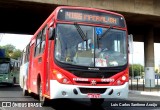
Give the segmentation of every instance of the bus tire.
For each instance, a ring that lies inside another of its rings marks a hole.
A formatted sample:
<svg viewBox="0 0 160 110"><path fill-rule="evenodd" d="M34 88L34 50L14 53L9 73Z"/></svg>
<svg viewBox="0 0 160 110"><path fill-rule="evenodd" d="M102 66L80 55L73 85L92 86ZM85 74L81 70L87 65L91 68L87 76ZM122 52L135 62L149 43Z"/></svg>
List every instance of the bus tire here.
<svg viewBox="0 0 160 110"><path fill-rule="evenodd" d="M40 81L39 83L38 92L39 96L39 100L42 106L47 106L49 102L49 100L45 97L42 95L42 85Z"/></svg>
<svg viewBox="0 0 160 110"><path fill-rule="evenodd" d="M26 81L23 81L23 96L28 96L29 94L25 87L26 85Z"/></svg>
<svg viewBox="0 0 160 110"><path fill-rule="evenodd" d="M95 106L101 106L103 104L104 100L103 98L99 99L90 99L92 105Z"/></svg>
<svg viewBox="0 0 160 110"><path fill-rule="evenodd" d="M16 84L16 78L14 76L13 80L13 84Z"/></svg>
<svg viewBox="0 0 160 110"><path fill-rule="evenodd" d="M27 89L26 91L23 87L23 96L28 96L29 95Z"/></svg>
<svg viewBox="0 0 160 110"><path fill-rule="evenodd" d="M28 96L29 95L28 91L23 88L23 96Z"/></svg>

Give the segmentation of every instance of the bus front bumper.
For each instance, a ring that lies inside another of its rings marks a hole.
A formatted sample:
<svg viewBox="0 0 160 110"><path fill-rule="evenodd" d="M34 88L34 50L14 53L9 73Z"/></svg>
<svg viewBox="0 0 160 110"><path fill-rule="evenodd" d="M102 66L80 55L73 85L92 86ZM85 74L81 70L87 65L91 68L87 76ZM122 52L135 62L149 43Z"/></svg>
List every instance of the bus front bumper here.
<svg viewBox="0 0 160 110"><path fill-rule="evenodd" d="M128 98L128 83L127 81L124 85L116 86L86 86L74 85L60 84L58 81L54 80L50 80L50 99L67 98L91 98L89 94L93 94L94 97L94 94L98 94L98 97L103 98ZM88 93L85 91L89 91L86 89L92 90L96 89L96 91L98 87L99 88L104 90L106 90L102 92L104 93Z"/></svg>

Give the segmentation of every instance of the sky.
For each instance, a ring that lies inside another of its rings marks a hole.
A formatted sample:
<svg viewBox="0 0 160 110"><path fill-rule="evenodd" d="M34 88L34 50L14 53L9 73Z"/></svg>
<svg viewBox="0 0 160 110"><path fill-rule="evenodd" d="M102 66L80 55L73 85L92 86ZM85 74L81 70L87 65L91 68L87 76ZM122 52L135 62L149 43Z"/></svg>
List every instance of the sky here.
<svg viewBox="0 0 160 110"><path fill-rule="evenodd" d="M0 46L5 46L3 45L11 44L15 46L17 50L18 49L23 50L25 47L29 42L32 36L33 35L27 35L11 34L0 34ZM144 65L144 43L142 42L134 42L133 45L133 54L129 54L129 60L130 64L139 64ZM160 53L159 49L160 47L160 43L154 43L155 57L155 66L159 66L160 64Z"/></svg>
<svg viewBox="0 0 160 110"><path fill-rule="evenodd" d="M142 42L133 42L133 54L129 54L129 60L130 64L139 64L144 65L144 43ZM159 52L160 47L160 43L154 43L154 52L155 66L156 67L160 66L160 50Z"/></svg>
<svg viewBox="0 0 160 110"><path fill-rule="evenodd" d="M11 44L15 46L17 50L18 49L23 50L27 44L28 44L32 36L33 35L27 35L13 34L0 34L0 46L5 46L3 45Z"/></svg>
<svg viewBox="0 0 160 110"><path fill-rule="evenodd" d="M139 64L144 65L144 43L142 42L133 42L133 54L129 54L129 60L130 64Z"/></svg>

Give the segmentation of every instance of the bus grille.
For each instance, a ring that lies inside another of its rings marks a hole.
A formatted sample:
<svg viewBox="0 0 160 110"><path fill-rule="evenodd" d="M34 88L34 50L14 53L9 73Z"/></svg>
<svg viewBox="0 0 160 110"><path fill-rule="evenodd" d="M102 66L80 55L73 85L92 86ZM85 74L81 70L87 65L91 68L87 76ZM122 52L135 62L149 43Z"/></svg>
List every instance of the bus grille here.
<svg viewBox="0 0 160 110"><path fill-rule="evenodd" d="M69 72L73 72L71 73L78 77L83 78L109 78L118 73L116 72L90 72L82 71L84 72L80 71L71 71Z"/></svg>
<svg viewBox="0 0 160 110"><path fill-rule="evenodd" d="M81 92L81 93L85 94L90 93L98 93L103 94L106 90L106 88L79 88Z"/></svg>
<svg viewBox="0 0 160 110"><path fill-rule="evenodd" d="M91 82L89 81L75 81L76 83L81 84L91 84ZM96 82L96 84L109 84L111 82Z"/></svg>

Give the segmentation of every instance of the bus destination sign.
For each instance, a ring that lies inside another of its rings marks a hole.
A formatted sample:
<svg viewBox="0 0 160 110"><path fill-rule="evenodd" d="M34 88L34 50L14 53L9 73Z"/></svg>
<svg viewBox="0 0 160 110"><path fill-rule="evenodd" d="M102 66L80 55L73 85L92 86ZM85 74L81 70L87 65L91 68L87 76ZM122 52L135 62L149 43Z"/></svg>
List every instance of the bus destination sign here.
<svg viewBox="0 0 160 110"><path fill-rule="evenodd" d="M65 9L61 9L58 14L58 20L61 20L75 22L85 22L99 24L112 25L121 27L125 27L124 20L125 19L120 16L115 15L102 12L93 11L87 10L77 10Z"/></svg>

